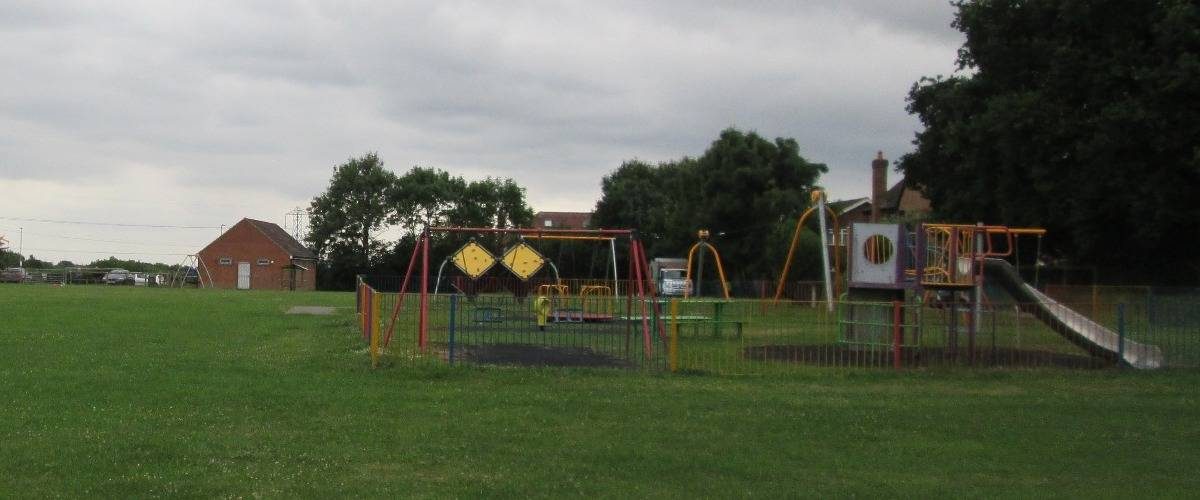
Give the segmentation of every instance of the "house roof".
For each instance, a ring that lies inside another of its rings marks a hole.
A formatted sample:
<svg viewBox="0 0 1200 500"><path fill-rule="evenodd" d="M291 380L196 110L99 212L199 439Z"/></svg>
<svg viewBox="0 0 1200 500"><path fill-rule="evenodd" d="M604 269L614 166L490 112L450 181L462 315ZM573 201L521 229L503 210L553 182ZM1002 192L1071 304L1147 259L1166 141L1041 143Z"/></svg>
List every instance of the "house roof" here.
<svg viewBox="0 0 1200 500"><path fill-rule="evenodd" d="M293 258L310 259L316 259L316 255L284 230L276 224L268 222L246 218L242 219L252 225L261 232Z"/></svg>
<svg viewBox="0 0 1200 500"><path fill-rule="evenodd" d="M545 221L550 220L553 228L562 228L579 229L586 228L590 222L592 216L592 212L565 212L543 211L534 214L534 224L535 228L540 228L545 227Z"/></svg>
<svg viewBox="0 0 1200 500"><path fill-rule="evenodd" d="M882 197L880 210L894 210L898 208L904 191L906 187L905 180L902 179L885 192Z"/></svg>
<svg viewBox="0 0 1200 500"><path fill-rule="evenodd" d="M833 201L827 204L833 211L839 214L843 214L864 205L870 205L870 198L866 197L853 199Z"/></svg>

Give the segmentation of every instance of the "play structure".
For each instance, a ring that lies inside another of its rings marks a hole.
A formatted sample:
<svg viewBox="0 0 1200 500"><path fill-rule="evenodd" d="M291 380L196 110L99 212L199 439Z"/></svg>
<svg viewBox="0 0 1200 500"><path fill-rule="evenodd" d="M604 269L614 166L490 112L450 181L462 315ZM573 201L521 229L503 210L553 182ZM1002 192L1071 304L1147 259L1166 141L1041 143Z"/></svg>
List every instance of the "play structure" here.
<svg viewBox="0 0 1200 500"><path fill-rule="evenodd" d="M945 355L954 358L964 353L971 362L977 351L976 344L984 326L984 310L988 307L984 284L994 284L1008 293L1022 313L1031 314L1064 338L1095 356L1142 369L1160 368L1164 362L1159 347L1136 342L1053 300L1022 279L1014 266L1004 259L1014 254L1020 236L1044 236L1044 229L997 226L949 224L920 224L912 234L902 224L854 223L850 232L848 289L842 299L843 306L840 312L840 342L852 346L885 346L892 350L899 365L904 350L922 345L922 302L937 306L944 315Z"/></svg>
<svg viewBox="0 0 1200 500"><path fill-rule="evenodd" d="M415 336L411 339L418 353L434 348L443 350L447 360L495 361L497 357L512 356L554 361L601 358L618 365L643 364L662 357L664 323L642 244L633 230L613 229L591 230L496 228L431 227L421 232L399 290L408 290L414 277L418 280ZM567 241L604 246L608 259L605 280L560 277L558 268L535 247L538 241ZM431 238L469 236L467 242L443 258L435 274L431 275ZM399 293L381 329L379 347L387 349L403 318L405 295ZM618 279L617 240L628 240L626 283ZM508 280L507 290L477 286L485 277Z"/></svg>
<svg viewBox="0 0 1200 500"><path fill-rule="evenodd" d="M842 252L837 249L836 239L833 243L834 251L830 251L831 244L827 229L831 226L835 235L840 233L836 212L827 206L824 191L816 188L811 194L812 206L803 212L797 220L787 255L778 280L773 302L778 303L782 296L792 262L795 256L802 231L809 217L815 213L818 219L822 264L822 279L824 287L824 295L828 310L832 312L834 308L835 289L841 282L841 264L840 259ZM832 268L830 256L831 252L833 256ZM825 223L828 217L830 226Z"/></svg>
<svg viewBox="0 0 1200 500"><path fill-rule="evenodd" d="M718 274L724 299L730 300L729 286L719 252L708 240L710 231L701 229L698 233L698 241L689 249L685 276L685 281L689 286L685 286L683 295L685 299L694 293L699 296L701 284L703 280L703 260L706 252L712 254ZM692 272L694 260L699 254L699 260L697 264L698 272L695 286L690 286L692 282Z"/></svg>

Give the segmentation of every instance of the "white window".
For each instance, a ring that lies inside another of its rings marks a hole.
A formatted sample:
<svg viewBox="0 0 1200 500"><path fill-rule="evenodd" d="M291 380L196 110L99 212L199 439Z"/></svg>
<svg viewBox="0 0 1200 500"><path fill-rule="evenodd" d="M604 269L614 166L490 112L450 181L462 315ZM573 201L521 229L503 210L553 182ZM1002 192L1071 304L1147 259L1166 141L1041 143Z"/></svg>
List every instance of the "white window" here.
<svg viewBox="0 0 1200 500"><path fill-rule="evenodd" d="M544 220L544 227L551 227L554 225L553 224L552 220L548 219Z"/></svg>
<svg viewBox="0 0 1200 500"><path fill-rule="evenodd" d="M255 263L259 266L268 266L271 262L269 259L265 258L259 258Z"/></svg>
<svg viewBox="0 0 1200 500"><path fill-rule="evenodd" d="M229 257L222 257L218 259L218 264L224 266L228 266L232 265L232 259Z"/></svg>

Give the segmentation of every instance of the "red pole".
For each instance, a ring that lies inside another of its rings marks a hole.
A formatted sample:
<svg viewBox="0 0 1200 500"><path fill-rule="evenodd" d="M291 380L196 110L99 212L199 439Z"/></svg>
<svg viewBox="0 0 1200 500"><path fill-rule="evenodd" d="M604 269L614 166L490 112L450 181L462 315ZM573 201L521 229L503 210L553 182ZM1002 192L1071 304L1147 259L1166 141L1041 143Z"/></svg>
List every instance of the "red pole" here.
<svg viewBox="0 0 1200 500"><path fill-rule="evenodd" d="M413 271L421 246L422 237L418 237L418 239L415 243L411 257L399 291L400 292L392 312L388 328L385 335L383 345L385 348L389 345L399 313L401 312L405 296L406 295L410 277Z"/></svg>
<svg viewBox="0 0 1200 500"><path fill-rule="evenodd" d="M641 306L644 356L648 361L651 357L651 345L648 314L646 303L645 284L640 263L641 259L641 251L640 246L636 240L632 245L633 254L631 263L634 267L635 277L637 284L638 295Z"/></svg>
<svg viewBox="0 0 1200 500"><path fill-rule="evenodd" d="M418 343L419 347L422 351L425 349L427 341L428 303L429 246L429 235L427 230L423 234L421 242L422 250L422 271L421 280Z"/></svg>
<svg viewBox="0 0 1200 500"><path fill-rule="evenodd" d="M626 322L626 354L630 351L629 345L630 339L634 326L632 322L632 316L634 312L633 303L633 299L635 291L635 286L636 276L634 266L635 251L634 248L634 240L630 239L630 243L628 257L628 280L624 289L627 294L627 303L626 314L628 318Z"/></svg>
<svg viewBox="0 0 1200 500"><path fill-rule="evenodd" d="M893 301L893 361L894 369L899 370L902 368L902 351L903 329L902 321L903 319L903 306L902 301Z"/></svg>
<svg viewBox="0 0 1200 500"><path fill-rule="evenodd" d="M662 318L662 306L657 300L656 282L650 276L650 272L644 249L642 243L638 239L639 257L639 263L642 267L645 275L649 281L650 297L652 301L652 306L655 312L656 320L656 325L660 334L665 335L665 324Z"/></svg>

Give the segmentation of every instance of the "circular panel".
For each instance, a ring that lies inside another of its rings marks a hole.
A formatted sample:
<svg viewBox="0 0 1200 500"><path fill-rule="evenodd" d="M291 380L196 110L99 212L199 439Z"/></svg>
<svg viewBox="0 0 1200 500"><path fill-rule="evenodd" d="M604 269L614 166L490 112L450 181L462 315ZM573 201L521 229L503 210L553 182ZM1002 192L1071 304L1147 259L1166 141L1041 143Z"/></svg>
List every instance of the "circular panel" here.
<svg viewBox="0 0 1200 500"><path fill-rule="evenodd" d="M863 254L867 261L877 265L886 263L891 260L894 254L895 250L893 242L887 237L883 235L877 234L867 238L863 245Z"/></svg>

